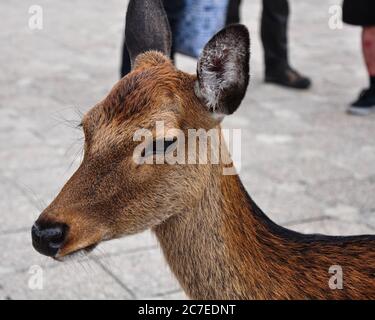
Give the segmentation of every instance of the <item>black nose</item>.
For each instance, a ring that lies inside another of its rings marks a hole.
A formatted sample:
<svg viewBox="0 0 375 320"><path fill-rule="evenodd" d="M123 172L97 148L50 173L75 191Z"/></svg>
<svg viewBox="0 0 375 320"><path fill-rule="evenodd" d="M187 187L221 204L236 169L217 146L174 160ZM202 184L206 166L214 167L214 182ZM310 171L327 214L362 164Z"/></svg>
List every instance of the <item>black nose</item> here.
<svg viewBox="0 0 375 320"><path fill-rule="evenodd" d="M67 225L60 223L35 223L32 228L31 232L32 238L32 243L35 249L40 253L44 255L52 257L56 255L58 251L64 242L65 241L68 229Z"/></svg>

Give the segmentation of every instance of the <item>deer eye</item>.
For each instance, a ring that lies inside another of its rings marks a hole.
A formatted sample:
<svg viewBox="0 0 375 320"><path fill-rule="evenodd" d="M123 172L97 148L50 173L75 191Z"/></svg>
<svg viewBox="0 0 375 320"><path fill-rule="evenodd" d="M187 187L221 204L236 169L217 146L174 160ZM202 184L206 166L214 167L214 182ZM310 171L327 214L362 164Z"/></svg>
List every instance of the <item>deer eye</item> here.
<svg viewBox="0 0 375 320"><path fill-rule="evenodd" d="M152 145L152 149L151 146L142 151L142 157L146 157L152 155L157 155L164 154L168 153L169 150L168 149L177 142L177 139L175 138L172 140L154 140Z"/></svg>

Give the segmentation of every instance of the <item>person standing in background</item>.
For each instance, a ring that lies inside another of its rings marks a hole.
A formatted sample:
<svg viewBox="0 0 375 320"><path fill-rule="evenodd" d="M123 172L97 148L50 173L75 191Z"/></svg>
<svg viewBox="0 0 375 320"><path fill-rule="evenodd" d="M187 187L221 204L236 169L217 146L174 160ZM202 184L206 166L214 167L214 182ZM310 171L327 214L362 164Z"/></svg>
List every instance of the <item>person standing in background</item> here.
<svg viewBox="0 0 375 320"><path fill-rule="evenodd" d="M289 62L288 47L288 34L289 4L287 0L263 0L263 7L261 21L261 37L264 49L265 73L265 82L279 85L291 88L300 89L308 89L311 85L311 80L307 77L302 75L291 67ZM239 11L241 0L230 0L227 18L227 24L236 23L240 23L240 16Z"/></svg>
<svg viewBox="0 0 375 320"><path fill-rule="evenodd" d="M375 110L375 0L344 0L343 7L343 21L348 24L359 26L362 26L362 50L369 77L369 88L362 91L358 99L351 104L348 111L349 113L359 115L366 115Z"/></svg>
<svg viewBox="0 0 375 320"><path fill-rule="evenodd" d="M307 89L311 86L311 82L309 78L303 76L292 68L289 63L288 52L288 39L287 35L289 11L288 0L263 0L263 8L261 22L261 38L264 46L265 68L265 82L297 89ZM185 0L162 0L171 26L172 36L172 48L171 59L175 54L174 46L175 35L179 17L184 14L185 4ZM228 5L226 19L226 25L240 22L240 10L241 0L229 0ZM125 43L123 46L123 54L121 70L121 75L124 76L130 72L130 60Z"/></svg>

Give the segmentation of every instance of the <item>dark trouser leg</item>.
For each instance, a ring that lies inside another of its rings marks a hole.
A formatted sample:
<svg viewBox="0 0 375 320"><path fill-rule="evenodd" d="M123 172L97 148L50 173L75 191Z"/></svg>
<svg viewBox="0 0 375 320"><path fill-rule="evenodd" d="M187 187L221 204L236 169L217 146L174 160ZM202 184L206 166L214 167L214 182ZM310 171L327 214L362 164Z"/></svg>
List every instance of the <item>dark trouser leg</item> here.
<svg viewBox="0 0 375 320"><path fill-rule="evenodd" d="M241 0L230 0L228 6L226 21L226 23L227 25L240 22L240 8Z"/></svg>
<svg viewBox="0 0 375 320"><path fill-rule="evenodd" d="M163 0L164 6L167 14L171 29L172 35L172 40L171 59L173 59L175 51L175 46L173 40L179 16L182 11L184 7L184 0ZM121 78L127 74L131 71L131 64L129 54L124 41L123 48L121 68Z"/></svg>
<svg viewBox="0 0 375 320"><path fill-rule="evenodd" d="M184 10L185 2L184 0L163 0L164 6L166 11L170 26L172 35L172 41L171 56L170 56L172 60L174 59L175 51L175 45L174 36L176 33L177 28L179 19Z"/></svg>
<svg viewBox="0 0 375 320"><path fill-rule="evenodd" d="M121 71L121 78L130 73L131 69L131 65L129 53L126 47L125 40L123 43L122 57L121 68L120 73Z"/></svg>
<svg viewBox="0 0 375 320"><path fill-rule="evenodd" d="M289 12L288 0L263 0L263 9L261 23L261 37L264 49L266 73L267 74L272 71L279 70L288 66L288 43L287 32Z"/></svg>
<svg viewBox="0 0 375 320"><path fill-rule="evenodd" d="M363 53L366 64L369 77L369 88L363 90L360 94L358 99L352 103L348 111L352 114L359 115L367 115L375 111L375 26L363 26L362 41Z"/></svg>

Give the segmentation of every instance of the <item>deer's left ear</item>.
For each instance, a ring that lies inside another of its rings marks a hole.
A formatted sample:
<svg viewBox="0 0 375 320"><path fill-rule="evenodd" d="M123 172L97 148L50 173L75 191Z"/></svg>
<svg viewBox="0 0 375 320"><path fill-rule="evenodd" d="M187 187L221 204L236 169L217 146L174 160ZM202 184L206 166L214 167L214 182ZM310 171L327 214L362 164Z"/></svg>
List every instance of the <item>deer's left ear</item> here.
<svg viewBox="0 0 375 320"><path fill-rule="evenodd" d="M209 110L218 115L223 115L232 114L239 106L246 93L249 81L250 36L246 26L239 25L230 25L215 35L208 43L205 47L198 61L197 74L198 77L195 89L197 95L206 105Z"/></svg>
<svg viewBox="0 0 375 320"><path fill-rule="evenodd" d="M128 6L126 17L125 38L125 42L130 56L132 67L133 67L137 56L140 54L150 50L156 50L170 57L171 45L171 33L168 18L161 0L130 0Z"/></svg>

